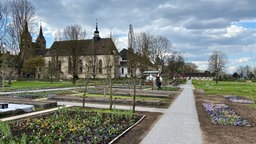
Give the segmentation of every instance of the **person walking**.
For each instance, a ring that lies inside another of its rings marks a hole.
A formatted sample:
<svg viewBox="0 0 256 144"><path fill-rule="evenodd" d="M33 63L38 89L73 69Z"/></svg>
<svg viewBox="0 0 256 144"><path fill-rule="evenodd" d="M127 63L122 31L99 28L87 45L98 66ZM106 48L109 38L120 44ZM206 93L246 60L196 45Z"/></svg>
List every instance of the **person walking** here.
<svg viewBox="0 0 256 144"><path fill-rule="evenodd" d="M161 80L159 74L158 74L156 78L156 85L158 88L159 91L161 88Z"/></svg>

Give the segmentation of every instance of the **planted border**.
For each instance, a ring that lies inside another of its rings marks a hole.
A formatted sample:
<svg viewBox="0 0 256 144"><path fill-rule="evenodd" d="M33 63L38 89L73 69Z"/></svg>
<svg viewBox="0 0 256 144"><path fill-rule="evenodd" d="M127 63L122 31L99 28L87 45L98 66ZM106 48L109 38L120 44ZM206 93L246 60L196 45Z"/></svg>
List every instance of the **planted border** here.
<svg viewBox="0 0 256 144"><path fill-rule="evenodd" d="M202 103L203 106L207 112L210 116L211 118L211 122L216 125L225 125L242 126L251 126L251 124L245 119L240 116L234 111L225 104L218 104L206 103Z"/></svg>
<svg viewBox="0 0 256 144"><path fill-rule="evenodd" d="M141 116L136 116L129 112L122 113L120 112L108 113L94 112L90 112L82 110L74 110L62 109L55 113L43 115L36 117L18 121L12 122L10 124L12 131L13 135L17 141L18 141L24 132L27 135L28 143L109 143L113 139L120 134L126 129L134 124Z"/></svg>
<svg viewBox="0 0 256 144"><path fill-rule="evenodd" d="M232 96L226 95L228 96L224 96L224 98L230 101L235 103L248 104L252 104L255 102L251 100L240 96Z"/></svg>

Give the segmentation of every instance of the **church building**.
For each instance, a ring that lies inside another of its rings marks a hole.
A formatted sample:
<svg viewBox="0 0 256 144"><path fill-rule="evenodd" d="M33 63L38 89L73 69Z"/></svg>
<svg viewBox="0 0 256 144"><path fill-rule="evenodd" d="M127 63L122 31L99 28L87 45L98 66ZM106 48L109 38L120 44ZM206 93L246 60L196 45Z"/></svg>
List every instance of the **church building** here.
<svg viewBox="0 0 256 144"><path fill-rule="evenodd" d="M118 77L119 54L117 49L114 43L111 38L101 38L99 34L98 26L96 22L96 29L94 33L94 37L91 39L79 40L75 40L55 41L47 52L44 57L46 65L48 72L45 72L61 79L70 79L74 76L78 78L105 78L109 76L113 78Z"/></svg>
<svg viewBox="0 0 256 144"><path fill-rule="evenodd" d="M31 74L33 78L42 79L47 79L51 78L55 79L92 78L106 78L110 76L113 78L122 77L129 77L136 73L137 76L142 74L143 70L153 69L153 64L148 60L143 58L132 51L124 49L119 53L114 43L111 38L101 38L99 34L98 26L97 22L93 38L91 39L73 40L55 41L50 48L46 48L46 41L43 35L42 26L40 25L39 35L36 40L36 42L32 42L32 38L28 30L27 22L25 22L25 26L24 30L21 35L20 50L20 55L23 62L32 58L40 56L44 58L44 66L37 67L35 72ZM131 70L131 64L134 64L138 62L136 70ZM23 73L23 77L27 77L28 73Z"/></svg>

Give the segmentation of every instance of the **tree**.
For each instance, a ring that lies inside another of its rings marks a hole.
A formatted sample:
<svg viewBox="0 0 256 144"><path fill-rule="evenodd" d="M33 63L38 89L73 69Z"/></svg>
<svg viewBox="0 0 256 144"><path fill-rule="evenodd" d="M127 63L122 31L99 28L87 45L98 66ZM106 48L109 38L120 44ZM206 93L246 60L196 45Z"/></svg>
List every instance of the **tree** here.
<svg viewBox="0 0 256 144"><path fill-rule="evenodd" d="M183 70L184 73L194 73L198 72L197 68L199 67L195 64L191 62L188 63L185 63Z"/></svg>
<svg viewBox="0 0 256 144"><path fill-rule="evenodd" d="M7 5L4 3L0 2L0 47L2 52L3 48L5 41L4 43L4 38L7 32L7 28L6 26L8 18L7 15L8 17Z"/></svg>
<svg viewBox="0 0 256 144"><path fill-rule="evenodd" d="M247 78L251 79L251 75L252 71L250 66L249 65L245 65L243 69L246 79Z"/></svg>
<svg viewBox="0 0 256 144"><path fill-rule="evenodd" d="M183 72L183 68L185 64L183 55L182 54L177 52L173 52L171 56L169 56L167 61L167 65L164 69L165 73L169 73L169 75L170 79L171 79L177 75L178 74L182 72Z"/></svg>
<svg viewBox="0 0 256 144"><path fill-rule="evenodd" d="M78 40L85 39L86 33L86 31L82 29L82 27L80 25L76 24L75 25L71 25L66 27L62 33L63 39L65 40L69 40L70 44L77 44L80 42L78 41L74 42L73 40ZM74 47L76 46L72 46L71 55L69 57L69 70L72 75L72 83L75 84L77 79L78 79L78 63L81 58L79 53L80 53L77 48Z"/></svg>
<svg viewBox="0 0 256 144"><path fill-rule="evenodd" d="M0 59L1 73L1 77L0 75L1 79L0 82L2 85L3 88L4 86L4 79L6 72L6 65L7 67L6 62L7 64L6 56L5 52L7 51L6 46L7 48L5 40L7 39L4 39L7 32L7 26L6 28L7 20L7 14L8 16L7 9L7 5L1 2L0 3Z"/></svg>
<svg viewBox="0 0 256 144"><path fill-rule="evenodd" d="M32 76L34 78L40 78L39 72L40 72L42 67L45 65L45 61L44 60L41 56L36 56L38 57L34 57L27 60L25 62L22 70L25 71L25 72L30 74L30 78Z"/></svg>
<svg viewBox="0 0 256 144"><path fill-rule="evenodd" d="M136 33L134 37L134 45L132 51L133 49L134 53L140 54L143 58L148 59L149 59L149 55L150 51L149 53L150 43L150 37L152 36L144 32L140 32L142 33Z"/></svg>
<svg viewBox="0 0 256 144"><path fill-rule="evenodd" d="M162 68L163 68L167 61L167 59L169 56L171 52L171 44L167 37L161 36L151 36L150 39L150 48L149 57L152 62L156 65L161 67ZM162 69L161 70L162 72Z"/></svg>
<svg viewBox="0 0 256 144"><path fill-rule="evenodd" d="M208 67L209 71L215 75L215 80L217 85L218 84L219 78L220 73L223 72L223 71L225 67L226 62L226 58L225 54L220 51L213 51L213 52L210 56L208 61L209 63Z"/></svg>
<svg viewBox="0 0 256 144"><path fill-rule="evenodd" d="M86 30L81 28L83 27L82 26L77 24L72 25L68 26L64 29L63 34L63 39L66 40L80 40L85 39L86 35Z"/></svg>
<svg viewBox="0 0 256 144"><path fill-rule="evenodd" d="M52 56L51 61L48 62L48 73L50 77L51 85L53 81L53 77L54 77L58 80L60 79L61 69L61 60L60 62L59 56Z"/></svg>
<svg viewBox="0 0 256 144"><path fill-rule="evenodd" d="M25 25L25 22L27 22L30 26L31 29L34 26L32 25L35 19L35 8L29 0L11 0L10 2L9 0L10 13L11 23L8 28L8 32L9 38L10 38L8 43L10 48L14 51L21 52L20 49L20 35L24 29ZM18 76L19 78L21 74L21 70L23 66L24 60L24 58L20 57L16 63L18 70Z"/></svg>

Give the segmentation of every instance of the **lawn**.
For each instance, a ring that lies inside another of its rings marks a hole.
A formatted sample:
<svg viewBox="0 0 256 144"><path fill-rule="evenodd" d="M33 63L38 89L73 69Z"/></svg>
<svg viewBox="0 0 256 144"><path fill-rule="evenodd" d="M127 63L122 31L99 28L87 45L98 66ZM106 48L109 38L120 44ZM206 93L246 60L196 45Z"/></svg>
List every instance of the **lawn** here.
<svg viewBox="0 0 256 144"><path fill-rule="evenodd" d="M217 84L216 85L215 81L207 81L193 80L192 82L196 89L203 90L204 90L206 95L218 94L223 95L229 95L244 96L251 99L256 100L256 91L255 86L256 88L256 83L238 82L224 82L222 81Z"/></svg>

